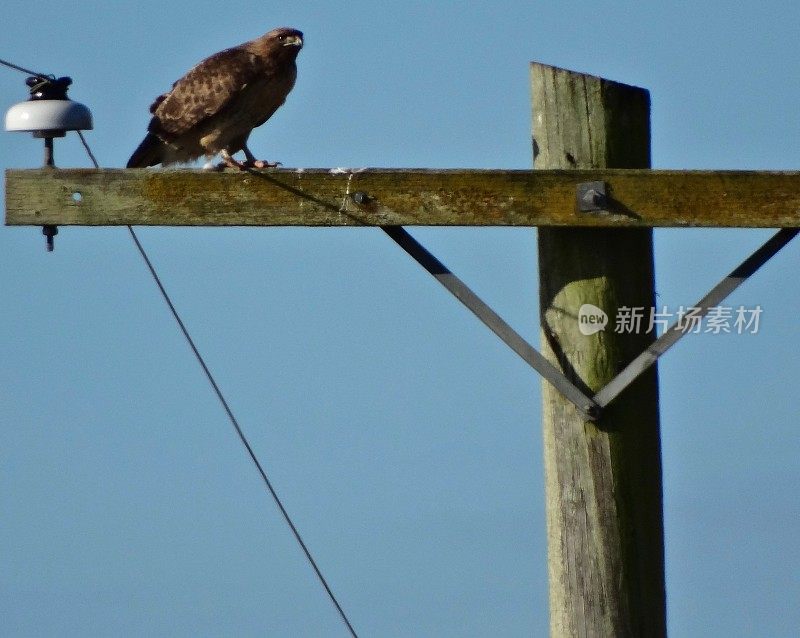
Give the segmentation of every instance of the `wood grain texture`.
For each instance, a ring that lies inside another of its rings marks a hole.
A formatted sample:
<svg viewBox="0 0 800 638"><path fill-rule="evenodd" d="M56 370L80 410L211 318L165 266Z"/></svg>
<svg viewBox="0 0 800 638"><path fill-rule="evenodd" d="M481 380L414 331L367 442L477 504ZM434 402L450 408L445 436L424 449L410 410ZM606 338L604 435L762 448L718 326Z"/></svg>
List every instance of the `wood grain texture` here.
<svg viewBox="0 0 800 638"><path fill-rule="evenodd" d="M575 636L656 637L666 635L662 501L657 372L653 367L628 388L596 423L585 422L572 404L547 383L543 383L543 417L551 636ZM650 308L655 302L651 228L570 228L540 228L538 232L542 352L577 385L593 395L652 341L652 334L621 335L614 332L616 310L622 306ZM648 91L543 65L532 64L534 164L537 169L602 169L606 167L645 168L650 164L649 96ZM611 325L590 337L581 333L577 319L582 304L592 304L606 311Z"/></svg>
<svg viewBox="0 0 800 638"><path fill-rule="evenodd" d="M682 171L615 170L564 156L557 165L559 170L468 170L372 169L349 173L333 172L328 169L283 169L249 173L188 170L41 170L6 170L6 225L188 225L325 226L388 225L655 227L694 226L719 227L800 227L800 172ZM608 213L579 213L576 204L577 183L600 180L607 182L611 199ZM361 206L345 194L364 191L371 199ZM537 140L542 153L547 151L548 138ZM615 149L594 149L593 153L617 153ZM73 198L74 192L82 195L78 203Z"/></svg>

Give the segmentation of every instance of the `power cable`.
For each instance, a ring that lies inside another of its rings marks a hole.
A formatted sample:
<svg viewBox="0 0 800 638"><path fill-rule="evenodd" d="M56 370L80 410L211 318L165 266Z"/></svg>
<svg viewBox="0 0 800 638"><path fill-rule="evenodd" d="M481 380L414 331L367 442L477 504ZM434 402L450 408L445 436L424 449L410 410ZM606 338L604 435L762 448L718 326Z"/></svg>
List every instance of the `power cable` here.
<svg viewBox="0 0 800 638"><path fill-rule="evenodd" d="M358 638L353 627L286 509L256 455L209 368L180 316L136 233L131 225L126 225L131 237L169 309L225 412L274 501L316 575L353 638ZM95 168L100 168L98 163L82 132L77 130L78 135L87 153Z"/></svg>
<svg viewBox="0 0 800 638"><path fill-rule="evenodd" d="M2 59L0 59L0 64L10 68L35 77L43 79L55 79L55 76L46 74L42 74L17 65Z"/></svg>

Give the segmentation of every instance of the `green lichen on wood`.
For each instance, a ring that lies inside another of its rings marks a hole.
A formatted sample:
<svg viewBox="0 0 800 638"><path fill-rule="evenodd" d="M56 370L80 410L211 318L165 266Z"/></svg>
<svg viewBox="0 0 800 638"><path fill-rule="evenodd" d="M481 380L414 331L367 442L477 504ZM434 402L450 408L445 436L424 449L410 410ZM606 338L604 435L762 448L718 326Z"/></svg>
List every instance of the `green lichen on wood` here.
<svg viewBox="0 0 800 638"><path fill-rule="evenodd" d="M202 225L315 226L394 225L650 227L710 226L715 227L800 227L800 172L614 170L597 168L585 170L471 170L373 169L345 172L322 169L284 169L245 173L230 171L221 173L191 170L6 170L6 225ZM590 181L606 181L610 198L607 212L596 214L577 211L576 184ZM361 190L369 196L369 204L358 205L348 195ZM82 194L80 202L73 201L73 192Z"/></svg>

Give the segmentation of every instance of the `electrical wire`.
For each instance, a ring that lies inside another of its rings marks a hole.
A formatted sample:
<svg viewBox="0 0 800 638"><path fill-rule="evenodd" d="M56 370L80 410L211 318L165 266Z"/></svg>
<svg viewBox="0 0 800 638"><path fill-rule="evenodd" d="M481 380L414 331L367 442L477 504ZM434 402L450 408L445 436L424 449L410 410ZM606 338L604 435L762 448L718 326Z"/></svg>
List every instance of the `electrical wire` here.
<svg viewBox="0 0 800 638"><path fill-rule="evenodd" d="M38 78L45 79L51 79L56 76L46 74L42 74L25 68L12 63L2 59L0 59L0 64L23 73L34 76Z"/></svg>
<svg viewBox="0 0 800 638"><path fill-rule="evenodd" d="M262 478L264 483L306 557L353 638L357 638L357 635L330 587L275 490L271 482L253 450L248 440L203 358L173 304L156 271L132 227L128 225L127 227L136 246L147 266L174 318L224 409L240 440L244 446Z"/></svg>
<svg viewBox="0 0 800 638"><path fill-rule="evenodd" d="M97 160L87 142L81 130L76 130L81 142L89 157L93 165L96 169L100 168Z"/></svg>
<svg viewBox="0 0 800 638"><path fill-rule="evenodd" d="M131 237L170 311L203 371L207 379L253 463L258 471L265 485L304 554L352 637L358 638L356 633L346 614L337 599L273 486L255 453L202 355L194 342L132 226L126 225ZM78 130L78 136L95 168L99 169L99 165L82 132Z"/></svg>

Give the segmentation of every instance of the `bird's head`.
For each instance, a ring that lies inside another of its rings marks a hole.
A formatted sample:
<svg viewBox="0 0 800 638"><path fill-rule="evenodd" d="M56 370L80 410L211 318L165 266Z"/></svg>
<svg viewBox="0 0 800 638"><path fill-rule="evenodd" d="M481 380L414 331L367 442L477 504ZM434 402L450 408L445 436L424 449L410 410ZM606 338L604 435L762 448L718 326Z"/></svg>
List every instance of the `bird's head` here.
<svg viewBox="0 0 800 638"><path fill-rule="evenodd" d="M283 27L275 29L248 43L245 46L258 55L266 57L271 57L277 60L291 61L293 62L303 45L303 36L302 32L293 28Z"/></svg>
<svg viewBox="0 0 800 638"><path fill-rule="evenodd" d="M303 45L303 36L302 32L294 28L282 27L270 31L259 39L261 46L266 49L282 55L289 54L295 57Z"/></svg>
<svg viewBox="0 0 800 638"><path fill-rule="evenodd" d="M280 28L271 32L283 48L284 47L295 47L298 49L302 48L303 44L303 35L301 31L291 28Z"/></svg>

